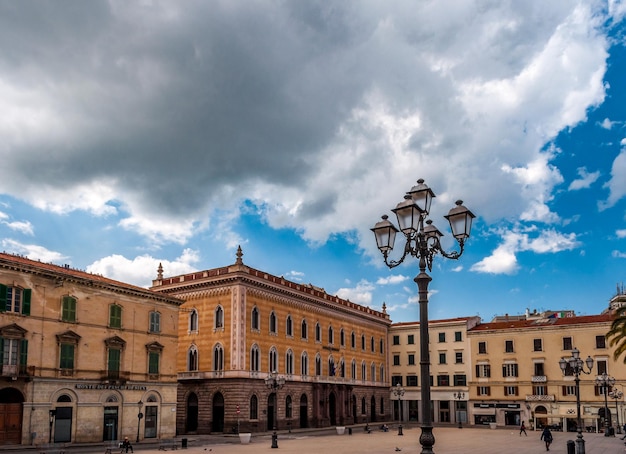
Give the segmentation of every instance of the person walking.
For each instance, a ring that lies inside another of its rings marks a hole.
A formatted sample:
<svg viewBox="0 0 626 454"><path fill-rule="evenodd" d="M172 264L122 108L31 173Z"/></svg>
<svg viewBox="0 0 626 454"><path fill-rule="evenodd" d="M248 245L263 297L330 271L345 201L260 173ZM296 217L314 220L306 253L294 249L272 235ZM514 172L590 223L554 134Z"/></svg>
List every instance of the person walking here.
<svg viewBox="0 0 626 454"><path fill-rule="evenodd" d="M526 437L527 435L526 429L524 421L521 422L520 431L520 436L521 436L523 432Z"/></svg>
<svg viewBox="0 0 626 454"><path fill-rule="evenodd" d="M550 451L550 446L553 440L553 437L548 427L546 426L543 431L540 439L544 441L546 447L546 451Z"/></svg>
<svg viewBox="0 0 626 454"><path fill-rule="evenodd" d="M122 448L122 452L128 453L128 452L130 448L131 453L134 453L134 450L130 442L128 437L125 437L121 447Z"/></svg>

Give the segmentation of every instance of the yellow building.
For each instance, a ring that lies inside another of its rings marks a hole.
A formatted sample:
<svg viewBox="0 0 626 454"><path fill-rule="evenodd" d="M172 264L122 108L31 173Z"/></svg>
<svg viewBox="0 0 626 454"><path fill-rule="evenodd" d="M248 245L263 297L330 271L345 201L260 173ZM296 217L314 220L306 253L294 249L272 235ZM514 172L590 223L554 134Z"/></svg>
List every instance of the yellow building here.
<svg viewBox="0 0 626 454"><path fill-rule="evenodd" d="M239 247L236 263L230 266L165 278L161 269L151 289L184 299L180 315L178 360L179 384L177 420L178 434L237 431L249 432L302 427L318 427L387 420L390 413L387 356L387 330L390 323L389 315L328 294L322 289L309 284L297 283L245 266ZM281 389L270 389L265 383L273 371L285 383Z"/></svg>
<svg viewBox="0 0 626 454"><path fill-rule="evenodd" d="M616 412L623 425L623 398L615 400L604 393L604 387L597 385L596 378L604 373L615 378L618 384L626 381L626 367L621 359L613 361L613 350L605 338L614 315L608 312L600 315L574 316L570 313L550 313L543 316L480 324L468 331L471 344L474 375L470 383L471 415L474 424L495 424L499 426L518 426L522 420L530 427L539 428L546 424L570 431L576 429L577 421L575 376L569 368L564 375L559 363L560 358L570 358L575 347L583 361L589 356L593 359L593 367L580 374L581 419L586 430L596 430L603 427L605 416L609 425L617 425Z"/></svg>
<svg viewBox="0 0 626 454"><path fill-rule="evenodd" d="M96 442L119 439L124 436L146 438L175 436L176 385L176 358L179 299L70 268L47 264L8 254L0 254L0 353L2 357L0 392L0 444L37 444L53 442Z"/></svg>
<svg viewBox="0 0 626 454"><path fill-rule="evenodd" d="M467 331L480 323L480 317L462 317L450 319L429 320L429 336L431 396L434 423L448 423L455 424L467 422L467 408L469 397L468 383L471 376L471 352ZM423 420L419 413L421 409L420 366L420 341L419 322L393 323L389 330L389 347L391 382L391 397L394 401L393 419L408 422L417 422Z"/></svg>

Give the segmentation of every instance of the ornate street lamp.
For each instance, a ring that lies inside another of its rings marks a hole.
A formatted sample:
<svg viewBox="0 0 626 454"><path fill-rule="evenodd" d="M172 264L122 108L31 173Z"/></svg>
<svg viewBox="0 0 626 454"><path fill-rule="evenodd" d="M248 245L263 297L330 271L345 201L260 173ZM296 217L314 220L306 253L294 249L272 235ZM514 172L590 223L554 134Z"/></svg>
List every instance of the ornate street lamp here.
<svg viewBox="0 0 626 454"><path fill-rule="evenodd" d="M616 431L619 435L621 433L621 429L619 421L619 417L618 402L620 400L623 398L623 392L614 388L613 389L609 394L609 398L610 397L615 400L616 414Z"/></svg>
<svg viewBox="0 0 626 454"><path fill-rule="evenodd" d="M429 214L431 202L435 195L422 179L418 179L417 184L405 196L405 200L399 203L393 211L397 218L399 230L389 221L386 215L371 229L375 234L377 246L383 255L385 263L390 269L400 265L408 255L412 256L419 260L419 273L414 279L418 287L420 314L420 356L421 392L422 430L419 441L422 447L422 454L431 454L435 440L432 430L430 387L430 369L428 323L428 288L431 278L426 272L426 267L431 272L434 256L439 253L444 257L450 259L457 259L462 255L465 242L469 237L474 214L462 205L462 201L458 201L445 217L449 221L452 233L459 245L459 251L445 252L440 243L440 238L443 234L433 225L431 220L426 220ZM402 256L398 261L390 260L388 256L394 247L395 237L399 231L406 237Z"/></svg>
<svg viewBox="0 0 626 454"><path fill-rule="evenodd" d="M615 378L610 376L606 372L602 372L604 373L598 376L595 381L597 386L601 388L604 395L605 404L604 413L604 426L605 436L610 436L610 413L608 407L608 390L614 386L615 382Z"/></svg>
<svg viewBox="0 0 626 454"><path fill-rule="evenodd" d="M274 394L274 409L273 426L272 443L271 448L278 448L277 437L277 430L278 408L278 396L277 391L283 387L285 383L285 377L279 377L276 371L272 371L265 379L265 383L267 388L271 390Z"/></svg>
<svg viewBox="0 0 626 454"><path fill-rule="evenodd" d="M402 397L405 393L405 392L404 388L399 384L401 383L397 383L395 387L393 387L393 393L396 397L398 401L399 411L399 416L398 435L403 435L403 430L402 423L403 419L402 400L401 402Z"/></svg>
<svg viewBox="0 0 626 454"><path fill-rule="evenodd" d="M459 391L459 392L454 393L454 398L458 401L457 406L458 427L460 429L462 428L461 407L460 405L464 398L465 397L464 392Z"/></svg>
<svg viewBox="0 0 626 454"><path fill-rule="evenodd" d="M140 442L139 441L140 427L141 418L142 419L144 415L143 415L142 411L143 403L141 400L137 403L138 407L138 416L137 414L138 420L137 432L136 443Z"/></svg>
<svg viewBox="0 0 626 454"><path fill-rule="evenodd" d="M583 373L589 375L592 371L594 361L589 355L584 362L580 357L580 351L575 347L572 351L572 356L569 358L561 358L559 361L559 365L564 375L574 375L575 379L577 414L577 431L578 433L576 442L577 448L576 450L577 454L585 454L585 444L582 433L582 425L580 407L580 374ZM586 364L587 370L584 369Z"/></svg>

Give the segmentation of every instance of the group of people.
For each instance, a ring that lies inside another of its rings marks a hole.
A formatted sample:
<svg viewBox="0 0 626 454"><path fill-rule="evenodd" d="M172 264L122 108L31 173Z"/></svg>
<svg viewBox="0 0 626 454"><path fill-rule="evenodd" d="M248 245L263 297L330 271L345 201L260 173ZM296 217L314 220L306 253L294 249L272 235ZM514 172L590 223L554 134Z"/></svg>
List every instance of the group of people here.
<svg viewBox="0 0 626 454"><path fill-rule="evenodd" d="M550 451L550 446L553 441L553 437L551 432L548 426L544 427L544 428L540 438L540 440L544 441L546 449L546 451ZM521 437L522 433L526 436L527 436L526 427L524 421L522 421L520 427L520 432L519 434Z"/></svg>

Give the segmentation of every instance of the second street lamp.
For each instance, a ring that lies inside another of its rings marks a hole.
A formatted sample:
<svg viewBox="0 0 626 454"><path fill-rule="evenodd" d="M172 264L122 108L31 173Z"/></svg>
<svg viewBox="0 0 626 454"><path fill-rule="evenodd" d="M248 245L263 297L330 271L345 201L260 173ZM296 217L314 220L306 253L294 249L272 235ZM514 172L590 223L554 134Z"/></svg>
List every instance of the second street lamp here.
<svg viewBox="0 0 626 454"><path fill-rule="evenodd" d="M461 408L461 404L465 396L466 395L462 392L461 391L454 393L454 396L457 401L457 408L458 428L461 429L462 427L462 416L461 418L462 413Z"/></svg>
<svg viewBox="0 0 626 454"><path fill-rule="evenodd" d="M274 395L274 405L273 426L272 443L271 448L278 448L277 437L277 430L278 408L278 395L277 391L283 387L285 383L285 377L279 377L276 371L272 371L266 378L265 383L268 389L271 390Z"/></svg>
<svg viewBox="0 0 626 454"><path fill-rule="evenodd" d="M391 223L386 215L371 229L375 235L378 248L383 255L385 263L390 269L400 265L407 256L412 256L419 260L419 273L414 279L418 287L420 315L420 357L422 426L419 440L422 447L421 454L431 454L435 440L432 430L430 383L430 367L428 321L428 287L432 278L426 273L426 269L432 271L433 258L438 253L449 259L457 259L462 255L465 242L469 237L474 214L462 205L462 201L458 201L445 217L449 221L452 233L459 246L459 251L446 252L439 241L443 234L433 225L431 220L427 220L432 200L435 196L432 190L425 184L423 179L419 179L416 185L405 195L405 199L392 210L397 218L399 229ZM400 231L405 237L402 256L396 261L389 259L389 254L394 248L395 236Z"/></svg>
<svg viewBox="0 0 626 454"><path fill-rule="evenodd" d="M393 389L393 394L397 397L399 409L399 416L398 435L403 435L403 429L402 424L403 420L402 397L403 396L405 392L404 388L399 384L401 383L397 383L395 387Z"/></svg>
<svg viewBox="0 0 626 454"><path fill-rule="evenodd" d="M606 372L602 372L604 373L600 375L596 378L596 385L601 388L604 396L605 405L604 410L604 426L605 436L610 436L610 429L611 421L610 412L608 408L608 403L607 396L608 398L609 389L613 387L615 383L615 378L610 376Z"/></svg>
<svg viewBox="0 0 626 454"><path fill-rule="evenodd" d="M610 397L615 400L616 416L616 433L620 434L621 430L619 420L619 416L618 401L623 398L623 392L614 388L613 389L609 394L609 398Z"/></svg>

